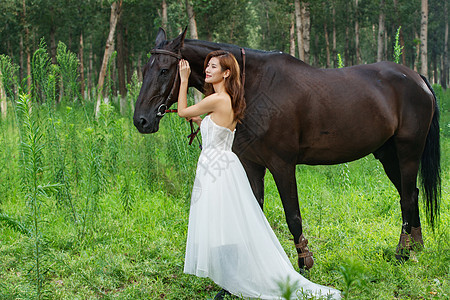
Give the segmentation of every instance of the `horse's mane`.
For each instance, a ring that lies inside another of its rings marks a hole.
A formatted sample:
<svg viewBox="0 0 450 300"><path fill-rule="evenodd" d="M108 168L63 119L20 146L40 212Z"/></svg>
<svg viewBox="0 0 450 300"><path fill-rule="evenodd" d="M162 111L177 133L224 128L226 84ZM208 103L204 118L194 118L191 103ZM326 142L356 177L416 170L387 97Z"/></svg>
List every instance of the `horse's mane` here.
<svg viewBox="0 0 450 300"><path fill-rule="evenodd" d="M231 50L240 51L241 48L245 48L245 51L250 51L256 53L263 54L267 54L284 53L281 51L269 51L254 49L252 48L242 47L233 44L223 43L219 43L208 41L193 39L185 39L185 43L187 43L193 46L198 46L210 48L219 48L225 50Z"/></svg>

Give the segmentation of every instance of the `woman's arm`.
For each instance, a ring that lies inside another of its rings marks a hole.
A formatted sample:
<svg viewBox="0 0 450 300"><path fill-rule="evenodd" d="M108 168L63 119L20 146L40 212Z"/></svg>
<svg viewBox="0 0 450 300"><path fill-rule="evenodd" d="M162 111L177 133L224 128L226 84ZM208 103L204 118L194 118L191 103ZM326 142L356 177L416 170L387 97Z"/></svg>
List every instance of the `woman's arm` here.
<svg viewBox="0 0 450 300"><path fill-rule="evenodd" d="M188 79L190 74L190 70L189 63L185 60L180 60L179 64L180 80L180 89L178 99L178 114L180 117L189 118L196 117L205 114L209 113L215 110L219 99L216 95L211 95L203 99L203 100L196 104L188 107L187 104L187 99Z"/></svg>

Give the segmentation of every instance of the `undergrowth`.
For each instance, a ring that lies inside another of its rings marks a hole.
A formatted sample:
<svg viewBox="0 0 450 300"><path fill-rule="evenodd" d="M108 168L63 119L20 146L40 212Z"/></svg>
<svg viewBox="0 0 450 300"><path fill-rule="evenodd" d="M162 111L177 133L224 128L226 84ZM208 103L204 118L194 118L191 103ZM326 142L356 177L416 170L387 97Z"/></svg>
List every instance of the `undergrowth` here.
<svg viewBox="0 0 450 300"><path fill-rule="evenodd" d="M132 124L132 106L122 116L116 103L102 106L98 118L94 117L94 103L88 100L72 101L66 100L78 96L70 91L72 79L54 71L55 81L46 82L42 76L34 79L41 88L33 91L46 97L42 104L30 103L29 96L14 93L18 81L12 77L8 83L9 110L6 118L0 118L0 266L0 299L52 298L56 299L211 299L221 289L210 280L183 274L184 255L191 191L200 150L196 141L188 147L189 123L175 114L168 114L162 118L159 131L151 135L140 135ZM297 166L297 184L304 231L315 258L315 266L306 275L311 281L340 289L346 299L444 299L450 297L449 267L450 263L450 193L449 189L450 163L448 153L450 149L450 92L434 86L441 110L442 196L440 225L434 233L426 224L422 226L425 248L403 264L398 264L394 256L401 229L401 216L398 194L384 173L382 166L371 156L347 164L332 166ZM285 219L283 208L271 173L266 173L264 212L294 266L297 256ZM53 88L59 79L64 81L64 96L58 104ZM4 57L0 57L0 62L15 74L15 66ZM135 98L139 90L139 84L136 75L130 88ZM43 51L35 55L35 62L45 66L45 56ZM60 55L67 55L67 67L73 66L70 54L61 46ZM285 296L291 293L287 284L282 288ZM421 206L421 219L426 219Z"/></svg>

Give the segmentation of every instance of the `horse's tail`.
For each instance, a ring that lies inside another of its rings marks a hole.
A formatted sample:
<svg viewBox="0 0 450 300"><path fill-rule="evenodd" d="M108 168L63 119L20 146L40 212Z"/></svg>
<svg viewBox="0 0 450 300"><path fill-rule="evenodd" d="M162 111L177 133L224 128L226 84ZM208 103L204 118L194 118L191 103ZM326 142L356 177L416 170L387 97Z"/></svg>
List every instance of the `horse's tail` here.
<svg viewBox="0 0 450 300"><path fill-rule="evenodd" d="M421 185L425 195L426 201L426 212L427 218L433 230L439 218L440 207L441 187L440 144L439 108L438 105L436 95L427 79L421 75L422 78L434 96L435 102L435 110L427 137L424 150L422 155L420 172L421 174Z"/></svg>

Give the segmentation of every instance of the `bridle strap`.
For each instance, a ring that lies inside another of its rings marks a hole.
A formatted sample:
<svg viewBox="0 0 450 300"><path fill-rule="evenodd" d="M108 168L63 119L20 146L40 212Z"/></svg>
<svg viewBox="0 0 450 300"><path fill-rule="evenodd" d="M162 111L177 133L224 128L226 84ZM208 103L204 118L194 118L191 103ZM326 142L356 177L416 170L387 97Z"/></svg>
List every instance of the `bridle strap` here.
<svg viewBox="0 0 450 300"><path fill-rule="evenodd" d="M171 99L174 92L177 84L176 85L179 75L179 70L178 61L182 59L182 57L179 50L178 53L163 49L153 49L149 52L153 55L156 54L168 55L173 57L177 59L176 70L176 76L174 81L170 92L168 96L164 102L160 107L163 105L166 106L165 102L166 103L168 103ZM157 116L162 117L165 113L170 112L176 112L176 110L168 110L166 109L163 114L158 108Z"/></svg>
<svg viewBox="0 0 450 300"><path fill-rule="evenodd" d="M176 53L168 50L162 49L153 49L149 52L152 54L163 54L171 56L177 59L177 60L181 60L182 59L182 55L181 57L180 53Z"/></svg>
<svg viewBox="0 0 450 300"><path fill-rule="evenodd" d="M191 134L190 133L187 137L189 138L189 145L191 145L195 137L197 140L199 144L199 147L202 151L202 146L199 139L198 138L197 134L199 133L200 129L200 127L197 128L197 130L194 130L193 122L191 118L190 122Z"/></svg>
<svg viewBox="0 0 450 300"><path fill-rule="evenodd" d="M168 50L160 49L153 49L149 52L152 54L157 54L168 55L173 57L177 59L176 74L176 76L172 86L172 88L166 100L159 108L157 114L157 116L163 117L165 113L173 113L177 112L177 109L164 109L164 113L163 113L159 110L163 107L167 107L165 103L168 103L170 100L176 87L176 84L179 76L178 61L182 59L180 52L176 53ZM199 143L200 150L202 147L197 135L200 129L194 130L193 122L191 119L190 122L191 133L192 134L188 135L189 140L189 144L190 146L195 138L196 138Z"/></svg>

